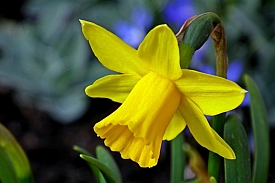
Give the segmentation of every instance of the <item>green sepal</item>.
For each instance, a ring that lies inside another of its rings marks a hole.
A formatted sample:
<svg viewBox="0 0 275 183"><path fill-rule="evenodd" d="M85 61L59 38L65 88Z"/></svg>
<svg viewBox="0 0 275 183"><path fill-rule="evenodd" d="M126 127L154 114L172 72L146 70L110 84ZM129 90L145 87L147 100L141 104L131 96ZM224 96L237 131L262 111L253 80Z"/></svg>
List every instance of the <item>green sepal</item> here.
<svg viewBox="0 0 275 183"><path fill-rule="evenodd" d="M230 147L234 150L236 157L234 160L224 159L225 173L225 182L228 183L247 183L251 182L251 165L250 156L249 145L248 141L247 134L242 124L238 118L233 114L229 114L227 118L226 117L226 122L224 128L224 138Z"/></svg>
<svg viewBox="0 0 275 183"><path fill-rule="evenodd" d="M13 135L12 136L11 132L0 123L0 182L3 183L12 183L10 182L19 183L34 183L34 180L29 162L27 157L24 151Z"/></svg>
<svg viewBox="0 0 275 183"><path fill-rule="evenodd" d="M269 133L269 129L265 107L261 96L258 88L256 84L253 80L249 75L244 75L244 81L250 96L250 113L252 122L252 126L254 141L254 149L255 149L253 169L253 176L252 183L265 183L267 182L270 157L270 150Z"/></svg>

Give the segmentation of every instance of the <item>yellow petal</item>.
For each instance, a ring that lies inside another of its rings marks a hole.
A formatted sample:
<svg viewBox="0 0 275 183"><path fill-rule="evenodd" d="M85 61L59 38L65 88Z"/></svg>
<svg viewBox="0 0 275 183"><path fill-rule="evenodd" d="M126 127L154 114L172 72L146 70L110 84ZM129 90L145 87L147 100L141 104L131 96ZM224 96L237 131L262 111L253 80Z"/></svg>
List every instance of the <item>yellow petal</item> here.
<svg viewBox="0 0 275 183"><path fill-rule="evenodd" d="M168 125L176 111L180 102L181 94L177 89L173 83L169 80L150 72L137 83L129 95L119 108L113 113L95 125L94 130L101 138L105 138L105 144L113 150L120 152L123 158L129 158L138 163L142 167L150 167L155 166L158 160L163 136Z"/></svg>
<svg viewBox="0 0 275 183"><path fill-rule="evenodd" d="M148 72L147 67L143 65L141 61L137 55L137 51L135 49L128 45L112 33L100 26L91 22L80 20L82 27L82 31L85 37L89 42L92 49L95 55L104 66L109 69L117 72L124 73L133 74L144 75Z"/></svg>
<svg viewBox="0 0 275 183"><path fill-rule="evenodd" d="M166 25L159 25L153 29L148 33L143 41L140 45L138 49L138 55L141 59L146 61L148 63L148 67L154 72L164 77L168 78L172 80L178 79L182 75L181 71L179 59L179 52L178 43L176 38L172 30Z"/></svg>
<svg viewBox="0 0 275 183"><path fill-rule="evenodd" d="M115 75L109 75L101 78L97 80L91 85L85 88L85 92L88 96L96 98L96 97L101 98L108 98L116 102L122 103L127 97L133 88L141 78L141 77L137 75L125 74L119 74Z"/></svg>
<svg viewBox="0 0 275 183"><path fill-rule="evenodd" d="M240 105L244 99L246 91L239 86L235 83L229 80L219 77L195 71L183 69L182 72L182 77L175 82L180 91L187 97L189 98L202 110L203 114L212 116L234 109Z"/></svg>
<svg viewBox="0 0 275 183"><path fill-rule="evenodd" d="M208 149L209 150L214 152L225 158L230 159L235 159L235 156L234 152L228 144L212 129L202 112L195 103L194 104L191 100L186 97L182 97L181 103L180 104L179 109L182 115L185 120L188 127L191 133L197 142L202 146Z"/></svg>
<svg viewBox="0 0 275 183"><path fill-rule="evenodd" d="M153 152L154 148L153 146L152 143L148 144L144 144L144 139L142 138L135 137L133 133L129 130L127 126L123 125L117 125L107 124L109 125L99 128L96 126L94 127L95 131L99 134L102 139L106 138L104 142L106 146L109 146L112 151L117 151L121 153L121 157L125 159L129 159L129 158L136 162L142 167L151 167L156 166L158 158L153 157ZM158 144L158 147L154 147L157 148L160 148L160 144Z"/></svg>
<svg viewBox="0 0 275 183"><path fill-rule="evenodd" d="M177 110L171 121L168 126L166 130L164 135L163 140L171 140L175 138L179 133L183 131L186 126L186 122L185 121L181 115L181 113Z"/></svg>

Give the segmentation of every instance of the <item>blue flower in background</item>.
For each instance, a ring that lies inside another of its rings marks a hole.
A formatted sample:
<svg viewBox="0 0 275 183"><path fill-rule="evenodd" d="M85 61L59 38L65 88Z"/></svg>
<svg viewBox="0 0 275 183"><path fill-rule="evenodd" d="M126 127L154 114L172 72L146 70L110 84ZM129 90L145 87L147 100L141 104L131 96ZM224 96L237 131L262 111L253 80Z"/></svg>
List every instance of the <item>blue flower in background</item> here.
<svg viewBox="0 0 275 183"><path fill-rule="evenodd" d="M204 63L203 61L205 56L207 52L207 50L209 46L209 40L202 45L202 47L195 52L192 58L192 60L190 64L190 67L201 72L203 72L209 74L215 75L215 71L213 67L208 64Z"/></svg>
<svg viewBox="0 0 275 183"><path fill-rule="evenodd" d="M151 12L146 9L146 7L139 5L132 10L131 18L129 22L123 20L119 20L114 24L114 28L113 32L117 35L124 41L133 47L137 48L140 43L143 39L148 31L148 30L152 25L154 17ZM173 0L168 2L166 6L164 7L162 16L165 22L171 26L175 28L179 29L186 20L196 14L196 12L192 3L190 0Z"/></svg>
<svg viewBox="0 0 275 183"><path fill-rule="evenodd" d="M227 76L228 79L234 81L234 82L238 82L240 78L242 75L244 69L244 65L243 65L242 61L236 60L234 60L230 62L228 67ZM240 107L250 106L249 105L249 93L245 95L245 98L243 102Z"/></svg>
<svg viewBox="0 0 275 183"><path fill-rule="evenodd" d="M115 23L114 28L114 33L117 35L124 41L128 44L135 48L137 48L140 43L143 39L151 26L153 22L153 17L151 13L144 8L146 7L139 6L135 8L134 9L131 15L131 19L129 23L123 20L119 20Z"/></svg>
<svg viewBox="0 0 275 183"><path fill-rule="evenodd" d="M176 27L175 28L179 29L183 24L186 20L195 15L196 15L196 12L193 4L191 0L171 0L173 1L169 1L169 2L164 8L163 13L163 17L164 19L167 23L172 25Z"/></svg>
<svg viewBox="0 0 275 183"><path fill-rule="evenodd" d="M166 5L163 10L163 19L169 24L178 30L179 30L186 20L193 16L197 14L197 13L194 6L192 1L190 0L170 0ZM208 40L200 49L196 51L194 55L190 64L190 67L205 73L211 74L215 74L215 73L214 69L210 66L206 64L203 64L202 61L206 53L206 49L209 47Z"/></svg>
<svg viewBox="0 0 275 183"><path fill-rule="evenodd" d="M241 61L238 60L234 60L230 62L228 67L227 76L228 79L233 81L236 82L239 80L242 74L244 67L243 69L243 65Z"/></svg>

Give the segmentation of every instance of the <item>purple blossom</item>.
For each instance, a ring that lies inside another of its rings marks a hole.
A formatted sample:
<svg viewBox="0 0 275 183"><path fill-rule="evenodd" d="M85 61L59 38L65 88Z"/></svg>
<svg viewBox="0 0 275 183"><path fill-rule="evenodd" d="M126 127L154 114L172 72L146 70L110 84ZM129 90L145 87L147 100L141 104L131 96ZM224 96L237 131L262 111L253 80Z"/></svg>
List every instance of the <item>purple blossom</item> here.
<svg viewBox="0 0 275 183"><path fill-rule="evenodd" d="M114 33L117 35L124 41L128 44L135 48L139 47L138 46L145 36L153 21L153 17L150 12L145 9L145 7L139 6L135 8L134 9L131 15L131 19L129 23L123 20L118 20L114 25Z"/></svg>
<svg viewBox="0 0 275 183"><path fill-rule="evenodd" d="M228 79L235 82L238 82L242 75L244 68L243 63L240 61L238 60L234 60L230 62L228 67L227 76ZM243 103L242 102L241 107L249 106L250 101L249 98L249 94L248 92L245 96Z"/></svg>
<svg viewBox="0 0 275 183"><path fill-rule="evenodd" d="M241 107L246 107L250 105L250 96L248 92L245 96L244 100L241 105Z"/></svg>
<svg viewBox="0 0 275 183"><path fill-rule="evenodd" d="M169 24L173 25L174 27L178 29L182 26L185 21L196 14L196 12L193 4L191 0L171 0L173 1L169 1L169 2L165 7L163 11L164 20Z"/></svg>
<svg viewBox="0 0 275 183"><path fill-rule="evenodd" d="M244 67L243 69L243 65L242 62L238 60L233 60L235 61L231 61L229 64L227 74L227 78L232 81L237 82L240 78L242 74Z"/></svg>
<svg viewBox="0 0 275 183"><path fill-rule="evenodd" d="M192 58L192 60L190 64L190 67L201 72L213 75L215 75L215 71L213 67L210 65L203 62L204 59L207 52L207 50L209 46L209 41L206 41L201 48L197 50L194 54Z"/></svg>

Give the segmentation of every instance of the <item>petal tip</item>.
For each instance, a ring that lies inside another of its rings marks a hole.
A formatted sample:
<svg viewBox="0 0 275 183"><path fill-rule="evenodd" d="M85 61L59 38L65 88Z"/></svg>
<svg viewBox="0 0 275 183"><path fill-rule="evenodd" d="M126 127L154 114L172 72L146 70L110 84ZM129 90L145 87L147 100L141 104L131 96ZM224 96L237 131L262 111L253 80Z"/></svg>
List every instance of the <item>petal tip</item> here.
<svg viewBox="0 0 275 183"><path fill-rule="evenodd" d="M81 19L79 19L79 21L82 27L85 25L85 21Z"/></svg>
<svg viewBox="0 0 275 183"><path fill-rule="evenodd" d="M231 156L226 159L231 159L232 160L236 159L236 156L234 152L232 155L231 153Z"/></svg>
<svg viewBox="0 0 275 183"><path fill-rule="evenodd" d="M88 24L93 26L96 25L95 23L91 22L85 20L79 19L81 26L84 27L85 25L89 25Z"/></svg>
<svg viewBox="0 0 275 183"><path fill-rule="evenodd" d="M84 91L87 96L92 97L94 95L92 95L90 90L92 86L93 85L90 85L86 87Z"/></svg>
<svg viewBox="0 0 275 183"><path fill-rule="evenodd" d="M223 156L222 154L222 156L227 159L233 160L236 159L236 156L234 151L230 148L229 151L231 152L227 152L226 155Z"/></svg>
<svg viewBox="0 0 275 183"><path fill-rule="evenodd" d="M170 30L170 27L166 24L162 24L156 27L161 28L169 28Z"/></svg>
<svg viewBox="0 0 275 183"><path fill-rule="evenodd" d="M249 92L247 90L243 90L239 93L244 94Z"/></svg>

